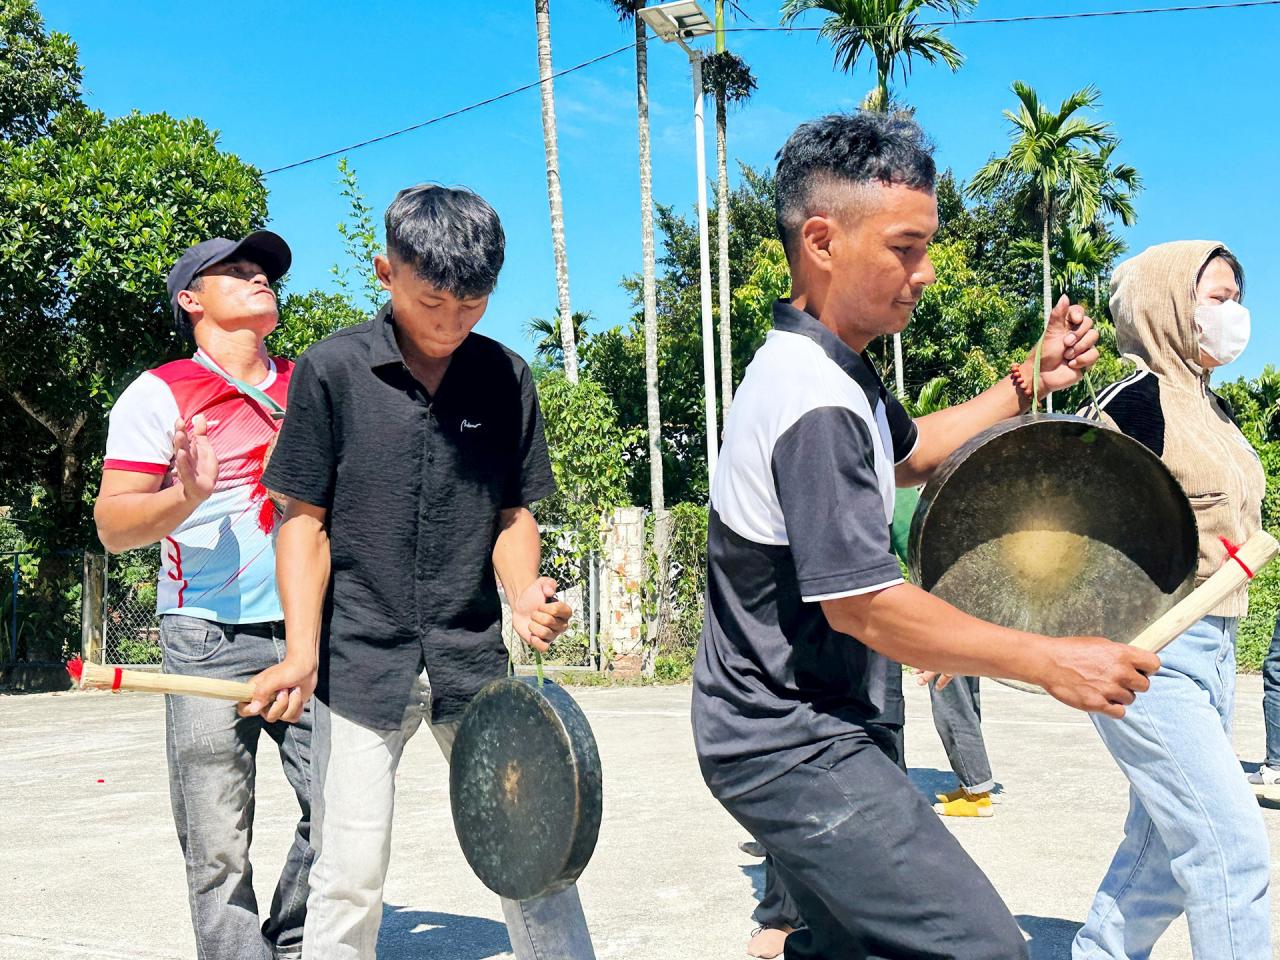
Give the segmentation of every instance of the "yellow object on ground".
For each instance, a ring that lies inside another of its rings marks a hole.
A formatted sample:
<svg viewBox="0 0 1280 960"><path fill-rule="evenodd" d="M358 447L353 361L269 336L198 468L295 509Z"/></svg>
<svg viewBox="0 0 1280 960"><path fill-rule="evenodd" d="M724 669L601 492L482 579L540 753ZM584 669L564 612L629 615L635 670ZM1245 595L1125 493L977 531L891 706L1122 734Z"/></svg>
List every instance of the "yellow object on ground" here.
<svg viewBox="0 0 1280 960"><path fill-rule="evenodd" d="M990 817L994 815L994 811L989 793L969 795L958 789L950 794L938 794L939 802L934 804L934 809L940 816L963 817Z"/></svg>

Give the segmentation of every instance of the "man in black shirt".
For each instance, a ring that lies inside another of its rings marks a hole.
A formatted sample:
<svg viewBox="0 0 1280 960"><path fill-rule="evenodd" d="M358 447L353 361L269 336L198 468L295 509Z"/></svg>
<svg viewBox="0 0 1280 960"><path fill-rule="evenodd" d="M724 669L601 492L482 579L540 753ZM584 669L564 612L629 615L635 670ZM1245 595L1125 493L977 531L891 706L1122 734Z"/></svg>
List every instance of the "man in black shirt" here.
<svg viewBox="0 0 1280 960"><path fill-rule="evenodd" d="M899 663L961 675L995 675L1035 682L1070 706L1119 716L1159 665L1158 657L1100 638L1050 638L985 624L903 581L889 542L895 488L921 484L950 453L989 425L1027 410L1032 364L968 402L914 421L885 389L864 351L874 338L903 330L918 299L935 278L926 248L938 226L932 152L918 126L904 114L861 113L823 117L798 128L780 152L776 177L776 215L792 276L792 297L774 305L774 327L752 361L726 420L722 450L711 490L706 621L694 673L693 730L703 774L714 795L763 846L807 926L786 939L785 957L854 960L1021 960L1027 956L1021 933L999 896L898 767L890 725L901 716ZM1055 307L1043 340L1040 395L1075 384L1098 357L1091 321L1065 298Z"/></svg>
<svg viewBox="0 0 1280 960"><path fill-rule="evenodd" d="M540 651L565 630L571 610L555 598L556 582L539 576L540 534L527 505L555 490L534 385L528 367L515 353L471 330L481 318L503 262L505 238L497 214L470 191L424 185L401 191L386 212L387 253L374 266L391 300L372 321L342 330L304 353L291 380L289 415L262 483L289 500L277 547L278 576L286 623L286 660L255 678L260 694L246 709L292 720L315 690L313 753L313 866L303 949L306 960L373 960L382 913L382 890L388 864L396 769L406 742L425 721L448 758L462 712L478 690L507 671L495 571L512 606L514 628L525 642ZM595 956L575 886L526 902L502 901L515 957L578 960Z"/></svg>

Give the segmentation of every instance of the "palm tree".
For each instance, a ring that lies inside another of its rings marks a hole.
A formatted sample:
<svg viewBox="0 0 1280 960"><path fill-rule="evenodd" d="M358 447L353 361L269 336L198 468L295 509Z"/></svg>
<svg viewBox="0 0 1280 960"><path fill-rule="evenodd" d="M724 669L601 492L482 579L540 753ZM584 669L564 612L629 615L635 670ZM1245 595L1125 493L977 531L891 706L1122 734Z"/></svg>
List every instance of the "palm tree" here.
<svg viewBox="0 0 1280 960"><path fill-rule="evenodd" d="M1128 248L1124 241L1112 234L1100 220L1096 220L1085 228L1072 225L1061 231L1051 251L1051 278L1053 287L1078 303L1092 292L1093 314L1097 315L1100 298L1100 278ZM1041 248L1038 240L1023 239L1015 242L1015 249L1029 259L1041 259Z"/></svg>
<svg viewBox="0 0 1280 960"><path fill-rule="evenodd" d="M784 0L781 12L784 24L790 24L809 10L821 10L828 13L819 33L834 47L836 67L849 74L868 55L875 61L876 85L862 102L863 108L887 113L891 106L890 82L900 77L905 83L916 57L930 64L943 63L954 72L964 63L964 56L943 35L939 26L921 24L920 14L935 12L958 18L975 7L977 0ZM894 334L895 377L898 397L905 397L901 334Z"/></svg>
<svg viewBox="0 0 1280 960"><path fill-rule="evenodd" d="M900 75L904 81L911 72L912 60L917 57L931 64L944 63L954 72L963 64L963 54L941 34L941 27L920 24L921 13L939 12L956 19L973 9L978 0L783 0L782 21L789 25L808 10L823 10L829 14L819 34L830 41L835 51L835 66L847 73L852 72L866 53L875 60L876 85L863 102L864 108L886 112L890 101L889 84Z"/></svg>
<svg viewBox="0 0 1280 960"><path fill-rule="evenodd" d="M1107 122L1093 122L1076 115L1078 111L1097 107L1101 96L1093 84L1071 94L1054 112L1041 104L1034 89L1019 80L1011 87L1021 102L1018 111L1003 112L1012 125L1010 149L1005 156L993 158L976 173L969 186L970 195L990 194L1003 185L1012 185L1022 198L1032 203L1040 220L1044 322L1047 327L1052 306L1051 239L1056 216L1067 222L1090 223L1099 211L1109 212L1128 224L1134 219L1130 195L1119 178L1108 183L1108 161L1115 139Z"/></svg>
<svg viewBox="0 0 1280 960"><path fill-rule="evenodd" d="M564 340L561 330L561 324L558 316L551 319L538 317L530 318L525 325L525 333L534 343L534 355L549 364L556 366L564 366ZM575 346L587 339L586 323L594 318L591 313L579 311L573 314L571 336Z"/></svg>
<svg viewBox="0 0 1280 960"><path fill-rule="evenodd" d="M718 281L720 326L719 335L721 374L722 417L728 414L732 396L732 356L731 311L732 297L729 256L729 192L727 174L727 103L747 100L756 88L756 81L745 61L727 50L725 39L725 0L715 0L715 54L703 60L703 89L714 96L716 109L717 176ZM735 2L731 5L740 15L743 11Z"/></svg>
<svg viewBox="0 0 1280 960"><path fill-rule="evenodd" d="M647 28L636 12L644 6L645 0L610 0L621 22L633 24L635 33L642 260L642 295L644 322L645 355L646 415L649 463L651 509L654 517L654 552L660 577L664 581L669 562L669 518L665 505L662 447L662 427L658 370L658 333L649 116L647 58ZM657 611L650 623L649 637L655 638L662 611ZM655 593L661 599L667 592L660 587ZM646 656L645 670L650 668L651 656ZM650 642L649 649L656 649L656 645Z"/></svg>
<svg viewBox="0 0 1280 960"><path fill-rule="evenodd" d="M549 0L534 0L537 35L542 117L550 213L560 316L572 316L561 192L552 72ZM565 374L570 381L576 383L578 379L578 366L576 346L571 325L562 323L560 331Z"/></svg>

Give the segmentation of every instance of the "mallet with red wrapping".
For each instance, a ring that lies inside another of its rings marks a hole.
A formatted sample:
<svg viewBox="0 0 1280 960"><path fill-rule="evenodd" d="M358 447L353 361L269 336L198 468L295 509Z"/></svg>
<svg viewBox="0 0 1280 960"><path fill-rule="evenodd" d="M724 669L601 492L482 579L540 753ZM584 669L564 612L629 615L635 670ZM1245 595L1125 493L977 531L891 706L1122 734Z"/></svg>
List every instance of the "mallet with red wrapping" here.
<svg viewBox="0 0 1280 960"><path fill-rule="evenodd" d="M82 689L124 690L181 695L188 695L227 700L238 703L250 701L256 692L252 684L244 682L131 670L88 663L77 657L67 663L66 668L74 683Z"/></svg>
<svg viewBox="0 0 1280 960"><path fill-rule="evenodd" d="M1225 564L1197 588L1155 621L1131 641L1131 645L1150 652L1157 653L1205 616L1239 588L1250 581L1258 571L1275 559L1280 550L1280 545L1266 530L1258 530L1243 545L1237 546L1223 539L1228 555Z"/></svg>

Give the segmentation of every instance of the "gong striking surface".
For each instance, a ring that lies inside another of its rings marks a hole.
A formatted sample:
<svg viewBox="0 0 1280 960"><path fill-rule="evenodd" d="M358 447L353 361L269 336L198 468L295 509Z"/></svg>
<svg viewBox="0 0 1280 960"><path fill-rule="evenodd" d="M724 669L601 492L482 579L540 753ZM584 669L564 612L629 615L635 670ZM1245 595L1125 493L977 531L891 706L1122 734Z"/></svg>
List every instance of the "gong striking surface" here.
<svg viewBox="0 0 1280 960"><path fill-rule="evenodd" d="M450 765L450 794L455 829L467 861L482 882L501 896L516 900L529 899L565 888L581 874L594 850L602 814L601 770L597 747L586 718L570 695L549 680L540 685L533 677L511 677L494 681L481 690L468 707L455 738Z"/></svg>
<svg viewBox="0 0 1280 960"><path fill-rule="evenodd" d="M1196 524L1188 499L1160 459L1139 442L1090 420L1065 416L1024 416L984 431L947 458L924 489L912 520L908 563L917 584L972 615L1003 626L1050 635L1097 635L1127 643L1192 589L1198 549Z"/></svg>

